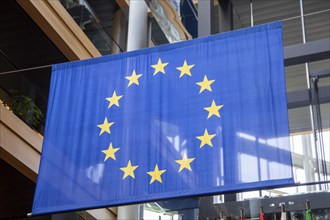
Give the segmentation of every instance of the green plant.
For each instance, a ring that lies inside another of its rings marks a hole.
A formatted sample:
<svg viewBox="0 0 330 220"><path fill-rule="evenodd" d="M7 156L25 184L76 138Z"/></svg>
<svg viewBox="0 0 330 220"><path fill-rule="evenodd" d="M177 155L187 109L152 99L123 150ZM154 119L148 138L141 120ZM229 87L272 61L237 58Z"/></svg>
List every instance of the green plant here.
<svg viewBox="0 0 330 220"><path fill-rule="evenodd" d="M35 127L40 124L43 117L43 115L41 111L33 101L28 97L23 95L21 95L13 97L13 101L10 107L14 113L18 116L26 123L31 126Z"/></svg>

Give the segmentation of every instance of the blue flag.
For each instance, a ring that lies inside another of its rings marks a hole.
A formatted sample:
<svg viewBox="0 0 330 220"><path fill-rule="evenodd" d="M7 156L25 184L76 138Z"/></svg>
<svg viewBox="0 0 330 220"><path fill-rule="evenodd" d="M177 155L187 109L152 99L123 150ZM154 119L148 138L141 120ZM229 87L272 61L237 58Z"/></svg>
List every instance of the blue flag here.
<svg viewBox="0 0 330 220"><path fill-rule="evenodd" d="M93 59L62 64L53 66L45 133L40 167L33 206L33 214L37 214L129 204L172 198L203 195L287 185L293 183L287 112L281 22L264 25L184 42Z"/></svg>

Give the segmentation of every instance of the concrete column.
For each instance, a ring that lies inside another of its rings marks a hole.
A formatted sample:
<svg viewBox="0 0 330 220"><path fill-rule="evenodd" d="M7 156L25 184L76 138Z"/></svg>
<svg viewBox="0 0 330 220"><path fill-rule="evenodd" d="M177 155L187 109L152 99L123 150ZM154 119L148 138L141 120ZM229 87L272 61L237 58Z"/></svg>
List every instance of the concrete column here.
<svg viewBox="0 0 330 220"><path fill-rule="evenodd" d="M211 35L212 21L211 23L212 14L213 0L199 0L198 3L198 37L206 36Z"/></svg>
<svg viewBox="0 0 330 220"><path fill-rule="evenodd" d="M236 193L227 193L225 194L224 195L224 202L233 202L237 201L237 197Z"/></svg>
<svg viewBox="0 0 330 220"><path fill-rule="evenodd" d="M127 51L138 50L136 49L145 48L147 45L148 29L148 8L145 2L146 1L136 0L130 0L129 13L129 19L128 28Z"/></svg>
<svg viewBox="0 0 330 220"><path fill-rule="evenodd" d="M128 27L127 46L127 51L131 51L147 47L148 35L148 8L145 1L140 0L130 0L129 11ZM117 220L123 220L142 219L143 215L143 205L131 205L127 206L122 206L118 207L118 213Z"/></svg>
<svg viewBox="0 0 330 220"><path fill-rule="evenodd" d="M225 32L233 30L233 9L231 0L218 0L219 4L219 33ZM237 201L237 197L236 193L227 193L225 194L224 195L224 202L232 202Z"/></svg>
<svg viewBox="0 0 330 220"><path fill-rule="evenodd" d="M143 205L137 204L139 205L135 205L123 206L118 207L118 212L117 219L120 220L130 220L134 219L139 220L143 218Z"/></svg>
<svg viewBox="0 0 330 220"><path fill-rule="evenodd" d="M112 39L113 37L112 48L112 52L113 54L123 52L121 51L126 51L127 35L127 30L128 22L123 11L122 10L118 10L118 11L114 13L114 17L113 26L111 34Z"/></svg>
<svg viewBox="0 0 330 220"><path fill-rule="evenodd" d="M233 30L233 8L231 0L219 0L219 5L220 9L219 16L219 32L225 32Z"/></svg>
<svg viewBox="0 0 330 220"><path fill-rule="evenodd" d="M218 0L220 6L214 6L214 0L199 0L198 5L198 37L211 35L216 33L225 32L233 30L233 8L231 0ZM215 19L219 21L217 23Z"/></svg>

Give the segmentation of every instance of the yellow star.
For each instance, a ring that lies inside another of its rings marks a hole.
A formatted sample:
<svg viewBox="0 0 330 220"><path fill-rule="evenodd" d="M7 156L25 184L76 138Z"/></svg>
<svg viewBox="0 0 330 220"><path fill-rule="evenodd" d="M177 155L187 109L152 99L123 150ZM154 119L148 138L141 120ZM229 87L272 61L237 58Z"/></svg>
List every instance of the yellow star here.
<svg viewBox="0 0 330 220"><path fill-rule="evenodd" d="M159 72L163 73L164 75L165 73L164 67L168 65L168 63L162 63L161 59L159 57L158 62L158 63L154 65L151 65L155 70L153 75L155 75Z"/></svg>
<svg viewBox="0 0 330 220"><path fill-rule="evenodd" d="M115 123L113 122L108 122L107 118L107 116L104 120L103 124L96 125L100 128L101 128L101 130L99 136L105 132L109 133L110 134L111 134L110 127Z"/></svg>
<svg viewBox="0 0 330 220"><path fill-rule="evenodd" d="M190 163L194 160L196 159L194 158L188 158L186 157L188 156L184 155L182 160L175 160L176 163L180 164L180 167L178 172L180 172L185 168L191 171L192 171L191 166L190 168Z"/></svg>
<svg viewBox="0 0 330 220"><path fill-rule="evenodd" d="M191 76L191 74L190 69L195 66L193 65L195 64L191 65L187 65L187 63L185 59L184 62L183 66L175 68L181 71L180 73L180 77L178 78L180 78L184 75L186 74L190 76Z"/></svg>
<svg viewBox="0 0 330 220"><path fill-rule="evenodd" d="M197 136L196 138L200 140L201 140L200 148L201 148L206 144L212 147L213 147L211 140L217 135L215 134L208 134L208 132L206 128L203 135L204 136Z"/></svg>
<svg viewBox="0 0 330 220"><path fill-rule="evenodd" d="M220 117L219 110L224 106L222 105L217 106L214 100L213 99L211 106L209 107L204 108L205 110L209 112L208 115L207 119L208 119L213 115L217 115L215 116Z"/></svg>
<svg viewBox="0 0 330 220"><path fill-rule="evenodd" d="M161 175L167 170L160 170L158 169L158 165L156 164L154 171L147 172L147 174L149 174L152 178L150 182L150 184L154 182L156 180L160 182L161 184L162 182Z"/></svg>
<svg viewBox="0 0 330 220"><path fill-rule="evenodd" d="M143 75L141 74L136 74L135 70L134 70L131 76L124 77L128 80L129 80L129 82L128 87L134 83L134 84L139 85L139 81L137 80Z"/></svg>
<svg viewBox="0 0 330 220"><path fill-rule="evenodd" d="M123 96L124 95L118 96L117 97L116 91L114 91L112 97L109 97L105 99L110 102L108 108L109 108L113 105L115 105L119 107L119 102L118 102Z"/></svg>
<svg viewBox="0 0 330 220"><path fill-rule="evenodd" d="M105 154L105 158L104 161L105 161L109 158L113 158L111 159L116 160L115 153L121 148L113 148L112 144L111 142L107 150L103 150L101 151Z"/></svg>
<svg viewBox="0 0 330 220"><path fill-rule="evenodd" d="M134 171L134 170L138 168L138 166L133 166L132 167L131 162L129 159L127 166L125 167L120 168L120 171L121 169L124 173L123 179L124 179L129 176L132 176L130 177L135 178Z"/></svg>
<svg viewBox="0 0 330 220"><path fill-rule="evenodd" d="M200 90L199 94L200 93L203 92L205 89L210 91L212 92L211 86L210 85L216 80L208 80L207 76L205 75L203 80L204 81L195 83L201 87Z"/></svg>

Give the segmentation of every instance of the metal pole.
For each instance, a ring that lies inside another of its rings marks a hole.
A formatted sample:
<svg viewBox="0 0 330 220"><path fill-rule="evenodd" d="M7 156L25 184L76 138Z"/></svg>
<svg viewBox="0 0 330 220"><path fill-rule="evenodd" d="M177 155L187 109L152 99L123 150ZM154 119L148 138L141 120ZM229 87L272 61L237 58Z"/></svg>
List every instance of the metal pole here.
<svg viewBox="0 0 330 220"><path fill-rule="evenodd" d="M253 14L253 0L250 0L250 19L251 27L255 26L254 25Z"/></svg>
<svg viewBox="0 0 330 220"><path fill-rule="evenodd" d="M327 181L327 169L325 156L323 140L322 125L321 112L319 99L318 80L319 80L318 76L313 76L312 79L313 87L313 91L314 95L313 97L315 101L315 105L316 115L317 119L316 119L318 127L317 129L318 137L318 141L320 149L321 166L322 170L323 178L324 181ZM326 183L325 187L326 189L328 188Z"/></svg>
<svg viewBox="0 0 330 220"><path fill-rule="evenodd" d="M313 140L315 145L316 157L317 168L318 180L321 181L320 171L319 166L319 157L318 153L317 136L315 128L314 116L314 112L312 104L311 88L310 83L309 64L307 63L305 63L306 76L307 86L309 93L309 98L310 104L309 106L311 123L313 134ZM301 21L302 31L303 43L306 44L306 33L305 28L304 13L303 0L300 0L300 7ZM321 189L321 185L319 185L319 189Z"/></svg>
<svg viewBox="0 0 330 220"><path fill-rule="evenodd" d="M50 68L54 65L52 64L48 65L40 66L30 68L20 69L14 70L3 72L0 73L0 75L2 75L14 73L26 71L35 70L45 68Z"/></svg>

